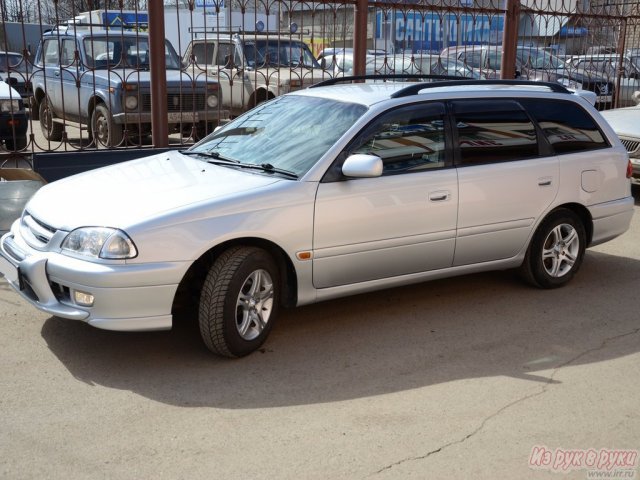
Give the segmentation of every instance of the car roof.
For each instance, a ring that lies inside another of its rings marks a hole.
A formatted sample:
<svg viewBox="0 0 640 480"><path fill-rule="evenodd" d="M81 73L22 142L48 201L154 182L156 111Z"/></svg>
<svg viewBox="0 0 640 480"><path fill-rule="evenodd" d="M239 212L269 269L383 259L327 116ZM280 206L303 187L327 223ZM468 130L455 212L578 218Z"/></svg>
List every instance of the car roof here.
<svg viewBox="0 0 640 480"><path fill-rule="evenodd" d="M476 84L460 79L460 85L439 86L435 83L429 84L416 95L410 95L414 100L418 95L426 100L459 97L461 93L471 98L481 98L489 96L503 96L509 98L517 92L519 95L551 98L553 93L545 84L537 85L533 82L531 84L515 85L492 83L488 81L484 84ZM419 85L414 82L379 82L373 83L339 84L328 86L321 86L298 91L291 94L319 97L334 100L361 104L370 107L378 103L391 99L392 95L408 87L415 87ZM573 99L580 95L560 93L568 98Z"/></svg>
<svg viewBox="0 0 640 480"><path fill-rule="evenodd" d="M592 54L588 54L578 55L571 57L574 59L590 59L599 60L614 59L618 60L622 56L623 58L627 58L629 54L621 54L617 53L609 54L597 53Z"/></svg>

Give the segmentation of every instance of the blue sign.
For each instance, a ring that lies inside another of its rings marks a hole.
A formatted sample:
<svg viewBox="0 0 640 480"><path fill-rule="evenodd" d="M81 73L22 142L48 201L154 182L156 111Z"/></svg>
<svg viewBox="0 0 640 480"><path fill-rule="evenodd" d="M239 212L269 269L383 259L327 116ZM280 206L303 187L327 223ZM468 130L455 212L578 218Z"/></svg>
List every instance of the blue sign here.
<svg viewBox="0 0 640 480"><path fill-rule="evenodd" d="M441 14L434 12L410 12L405 14L401 12L395 12L395 16L389 15L385 16L382 12L378 11L376 17L376 39L385 39L384 31L388 31L390 36L389 40L395 43L401 42L405 44L405 48L410 48L414 51L420 50L439 51L448 46L496 43L501 42L504 25L504 17L500 15L495 16L445 13Z"/></svg>
<svg viewBox="0 0 640 480"><path fill-rule="evenodd" d="M107 12L102 13L103 24L108 27L119 27L117 28L125 27L142 29L146 29L148 26L148 14L143 12Z"/></svg>
<svg viewBox="0 0 640 480"><path fill-rule="evenodd" d="M215 10L216 8L222 10L224 7L224 0L196 0L195 3L196 8L212 9Z"/></svg>

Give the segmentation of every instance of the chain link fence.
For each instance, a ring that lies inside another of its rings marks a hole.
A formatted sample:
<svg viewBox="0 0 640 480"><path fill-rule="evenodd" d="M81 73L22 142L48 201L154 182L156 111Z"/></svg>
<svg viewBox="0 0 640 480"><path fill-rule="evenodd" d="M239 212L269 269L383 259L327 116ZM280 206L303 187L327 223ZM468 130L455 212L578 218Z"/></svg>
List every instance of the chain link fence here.
<svg viewBox="0 0 640 480"><path fill-rule="evenodd" d="M0 4L0 99L2 103L0 163L17 154L189 146L213 130L216 126L269 99L333 77L357 74L442 75L476 79L513 78L557 82L571 88L594 91L599 109L635 105L640 85L640 7L637 2L589 0L447 0L371 1L197 0L165 2L164 7L135 1L37 0L6 0Z"/></svg>

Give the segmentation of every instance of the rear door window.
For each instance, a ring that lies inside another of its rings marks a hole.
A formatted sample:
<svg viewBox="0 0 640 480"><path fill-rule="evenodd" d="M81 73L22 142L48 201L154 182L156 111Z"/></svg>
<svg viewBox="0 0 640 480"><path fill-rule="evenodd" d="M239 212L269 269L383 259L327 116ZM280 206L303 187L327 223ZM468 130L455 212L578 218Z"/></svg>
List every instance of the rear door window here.
<svg viewBox="0 0 640 480"><path fill-rule="evenodd" d="M531 158L539 156L539 148L536 128L525 111L517 102L512 100L490 99L486 100L460 100L451 102L457 133L458 166L514 161Z"/></svg>

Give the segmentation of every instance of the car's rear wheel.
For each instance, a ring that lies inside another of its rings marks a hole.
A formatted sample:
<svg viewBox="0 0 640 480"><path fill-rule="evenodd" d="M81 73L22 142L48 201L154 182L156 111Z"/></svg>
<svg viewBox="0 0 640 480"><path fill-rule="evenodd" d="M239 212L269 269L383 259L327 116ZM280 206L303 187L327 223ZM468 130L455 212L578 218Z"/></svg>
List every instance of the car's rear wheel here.
<svg viewBox="0 0 640 480"><path fill-rule="evenodd" d="M42 133L46 140L53 141L58 141L62 140L64 127L61 123L55 122L53 120L53 115L49 100L46 98L39 103L39 117Z"/></svg>
<svg viewBox="0 0 640 480"><path fill-rule="evenodd" d="M279 301L279 274L277 266L271 256L263 250L255 247L240 246L231 248L221 254L210 269L202 287L199 308L199 320L200 330L204 343L212 352L229 357L241 357L254 351L262 345L272 328L277 313Z"/></svg>
<svg viewBox="0 0 640 480"><path fill-rule="evenodd" d="M522 276L531 284L544 288L556 288L564 285L572 279L579 269L583 259L586 246L586 235L584 226L580 218L572 211L565 209L560 209L551 213L541 224L535 232L521 269Z"/></svg>
<svg viewBox="0 0 640 480"><path fill-rule="evenodd" d="M91 131L93 138L96 143L96 147L100 148L105 147L114 147L120 145L123 139L123 126L114 121L108 109L105 105L100 104L96 106L92 114L91 127Z"/></svg>

